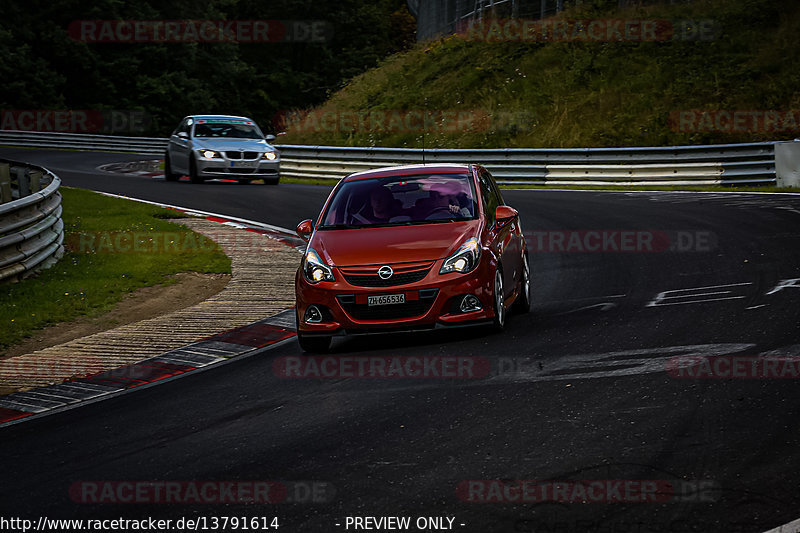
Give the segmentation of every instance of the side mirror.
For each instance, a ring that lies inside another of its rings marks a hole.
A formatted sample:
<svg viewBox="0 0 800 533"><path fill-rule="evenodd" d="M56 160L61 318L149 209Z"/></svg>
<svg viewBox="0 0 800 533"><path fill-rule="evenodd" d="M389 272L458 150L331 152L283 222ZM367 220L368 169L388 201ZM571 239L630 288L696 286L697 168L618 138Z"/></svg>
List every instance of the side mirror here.
<svg viewBox="0 0 800 533"><path fill-rule="evenodd" d="M265 136L265 138L266 142L271 144L276 140L276 136L271 134L269 134Z"/></svg>
<svg viewBox="0 0 800 533"><path fill-rule="evenodd" d="M187 139L189 138L188 133L182 131L177 133L177 136L182 139Z"/></svg>
<svg viewBox="0 0 800 533"><path fill-rule="evenodd" d="M310 219L306 219L299 223L296 228L296 232L298 236L302 239L307 242L308 241L313 230L314 222Z"/></svg>
<svg viewBox="0 0 800 533"><path fill-rule="evenodd" d="M513 220L518 217L518 211L511 207L505 205L501 205L496 208L495 215L495 219L498 227L502 227Z"/></svg>

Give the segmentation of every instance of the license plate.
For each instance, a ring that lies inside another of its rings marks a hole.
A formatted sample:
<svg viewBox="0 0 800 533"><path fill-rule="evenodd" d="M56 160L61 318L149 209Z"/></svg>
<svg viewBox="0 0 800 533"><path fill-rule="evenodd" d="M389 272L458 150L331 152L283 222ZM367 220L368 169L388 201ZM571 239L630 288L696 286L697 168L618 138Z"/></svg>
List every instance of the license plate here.
<svg viewBox="0 0 800 533"><path fill-rule="evenodd" d="M401 304L405 303L405 294L393 294L389 295L368 296L368 306L392 305L397 304Z"/></svg>
<svg viewBox="0 0 800 533"><path fill-rule="evenodd" d="M256 166L258 162L256 161L241 161L239 162L231 161L230 164L231 167L248 168L252 168Z"/></svg>

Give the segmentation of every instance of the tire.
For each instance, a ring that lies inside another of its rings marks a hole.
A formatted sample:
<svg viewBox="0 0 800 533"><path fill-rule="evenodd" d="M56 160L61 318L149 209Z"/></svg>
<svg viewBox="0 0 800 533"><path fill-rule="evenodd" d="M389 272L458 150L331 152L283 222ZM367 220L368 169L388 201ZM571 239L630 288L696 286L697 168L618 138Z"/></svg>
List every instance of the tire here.
<svg viewBox="0 0 800 533"><path fill-rule="evenodd" d="M204 183L205 179L199 176L198 173L194 156L190 156L189 175L191 183Z"/></svg>
<svg viewBox="0 0 800 533"><path fill-rule="evenodd" d="M169 155L169 151L165 151L165 158L164 177L166 181L178 181L180 176L172 171L171 160Z"/></svg>
<svg viewBox="0 0 800 533"><path fill-rule="evenodd" d="M506 315L504 292L503 277L502 269L498 266L495 273L493 296L493 305L494 315L492 329L497 332L501 332L505 329Z"/></svg>
<svg viewBox="0 0 800 533"><path fill-rule="evenodd" d="M279 181L279 177L274 177L276 178L263 178L263 181L265 185L278 185Z"/></svg>
<svg viewBox="0 0 800 533"><path fill-rule="evenodd" d="M239 184L248 184L252 181L249 179L239 179L237 180Z"/></svg>
<svg viewBox="0 0 800 533"><path fill-rule="evenodd" d="M531 296L531 283L530 268L527 253L523 257L524 264L523 267L523 277L520 283L520 288L518 296L514 303L513 307L515 312L523 314L530 312L532 299Z"/></svg>

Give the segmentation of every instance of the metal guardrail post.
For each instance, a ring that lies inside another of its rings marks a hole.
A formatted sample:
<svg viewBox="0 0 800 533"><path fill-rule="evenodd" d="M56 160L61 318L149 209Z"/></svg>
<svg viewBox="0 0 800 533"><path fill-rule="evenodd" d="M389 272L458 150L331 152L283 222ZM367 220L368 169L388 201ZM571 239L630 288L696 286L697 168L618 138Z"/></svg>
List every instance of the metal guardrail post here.
<svg viewBox="0 0 800 533"><path fill-rule="evenodd" d="M0 204L12 201L12 196L10 174L10 165L7 163L0 163Z"/></svg>
<svg viewBox="0 0 800 533"><path fill-rule="evenodd" d="M35 193L41 191L41 184L42 172L35 170L29 170L28 173L29 180L31 192Z"/></svg>
<svg viewBox="0 0 800 533"><path fill-rule="evenodd" d="M17 179L17 184L19 197L22 198L30 195L31 193L30 183L28 175L26 168L18 168L20 167L14 169Z"/></svg>

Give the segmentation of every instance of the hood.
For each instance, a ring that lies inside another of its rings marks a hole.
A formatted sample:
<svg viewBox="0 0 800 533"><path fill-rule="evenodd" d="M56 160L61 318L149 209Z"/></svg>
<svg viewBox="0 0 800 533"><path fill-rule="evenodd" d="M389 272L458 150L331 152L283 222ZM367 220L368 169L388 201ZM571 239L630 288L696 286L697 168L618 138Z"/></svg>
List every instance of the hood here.
<svg viewBox="0 0 800 533"><path fill-rule="evenodd" d="M316 231L310 242L309 246L317 251L324 260L338 267L348 267L362 265L378 265L420 261L431 261L445 258L453 253L469 237L478 236L480 220L420 225Z"/></svg>
<svg viewBox="0 0 800 533"><path fill-rule="evenodd" d="M193 138L193 144L195 149L207 149L221 151L255 151L260 152L271 151L275 151L274 147L262 139L240 139L218 138Z"/></svg>

